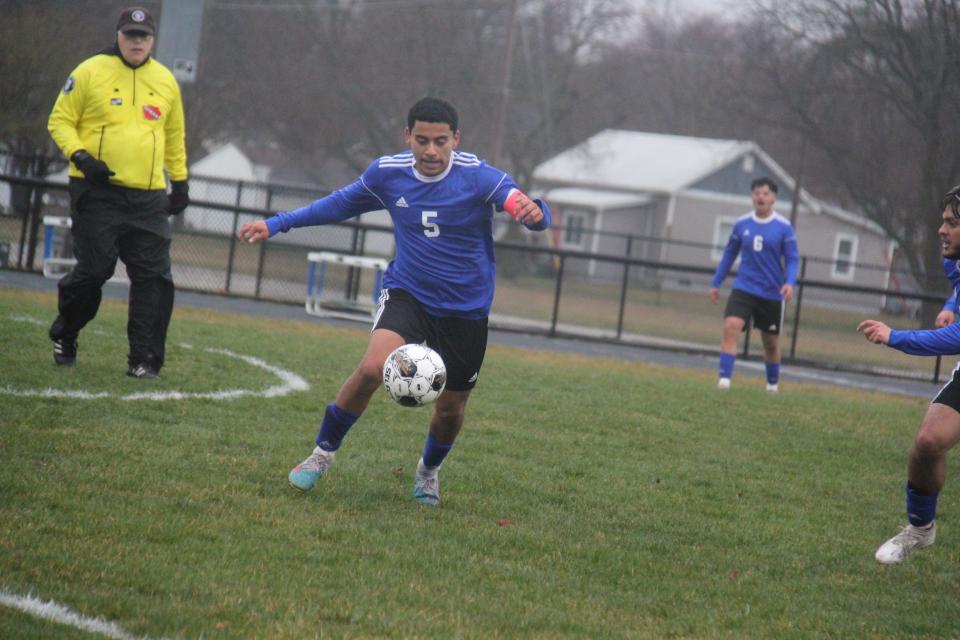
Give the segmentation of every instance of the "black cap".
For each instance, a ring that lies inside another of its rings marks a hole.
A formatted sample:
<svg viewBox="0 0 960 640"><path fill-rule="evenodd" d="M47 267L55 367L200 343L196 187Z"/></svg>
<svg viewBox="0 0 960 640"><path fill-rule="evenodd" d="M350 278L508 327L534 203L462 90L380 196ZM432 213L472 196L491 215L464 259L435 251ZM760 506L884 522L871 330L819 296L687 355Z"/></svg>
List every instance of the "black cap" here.
<svg viewBox="0 0 960 640"><path fill-rule="evenodd" d="M138 31L147 33L154 36L156 32L155 22L151 14L145 8L139 7L131 7L124 10L120 15L117 25L117 31L124 32Z"/></svg>

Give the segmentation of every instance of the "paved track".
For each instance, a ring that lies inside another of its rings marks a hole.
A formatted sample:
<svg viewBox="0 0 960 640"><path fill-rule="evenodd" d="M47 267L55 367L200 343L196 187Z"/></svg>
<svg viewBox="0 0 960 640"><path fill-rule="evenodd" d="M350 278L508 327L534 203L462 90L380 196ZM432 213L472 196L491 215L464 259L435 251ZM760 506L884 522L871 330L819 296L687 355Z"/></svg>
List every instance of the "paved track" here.
<svg viewBox="0 0 960 640"><path fill-rule="evenodd" d="M491 330L490 342L526 349L566 352L614 358L630 361L649 362L669 366L715 371L717 366L717 357L678 351L566 338L554 338L514 331ZM865 374L843 373L818 368L784 365L781 376L785 393L793 380L830 386L839 386L871 392L903 395L928 399L934 396L942 384L912 380L903 380ZM182 291L176 293L176 306L182 307L204 308L261 317L312 321L347 327L363 327L366 322L338 319L321 319L307 315L301 305L285 304ZM37 274L0 270L0 287L10 287L52 292L56 292L56 282ZM734 385L741 376L759 377L763 375L762 361L737 361ZM104 288L104 297L126 300L127 285L108 283ZM945 378L954 364L952 360L945 358L941 378Z"/></svg>

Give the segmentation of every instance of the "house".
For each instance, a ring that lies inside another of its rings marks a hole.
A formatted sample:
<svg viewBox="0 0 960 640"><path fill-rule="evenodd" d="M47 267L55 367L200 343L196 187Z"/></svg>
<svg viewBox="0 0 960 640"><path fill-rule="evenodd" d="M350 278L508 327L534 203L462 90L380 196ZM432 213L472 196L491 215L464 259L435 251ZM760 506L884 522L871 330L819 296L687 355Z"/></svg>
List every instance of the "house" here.
<svg viewBox="0 0 960 640"><path fill-rule="evenodd" d="M754 142L701 138L607 129L541 163L533 172L533 187L547 200L554 212L559 247L668 263L715 268L736 218L752 210L749 185L756 177L771 176L780 188L775 211L794 222L801 255L806 258L806 279L886 289L890 279L890 261L895 246L879 226L862 216L822 202L801 189L795 208L794 179ZM623 267L593 261L580 261L585 275L621 277ZM663 284L694 286L683 275L666 278Z"/></svg>
<svg viewBox="0 0 960 640"><path fill-rule="evenodd" d="M193 203L208 202L271 212L292 210L306 205L327 194L326 190L310 186L286 184L275 181L273 167L256 163L237 145L230 142L214 150L190 166L190 195ZM184 227L192 231L226 235L230 235L244 223L261 218L257 215L247 214L236 216L228 210L191 204L183 215ZM290 244L310 248L323 248L347 252L353 252L353 233L338 227L314 227L276 238L273 244ZM371 233L366 236L365 252L388 256L393 254L393 234ZM386 210L364 214L357 219L363 223L393 226Z"/></svg>

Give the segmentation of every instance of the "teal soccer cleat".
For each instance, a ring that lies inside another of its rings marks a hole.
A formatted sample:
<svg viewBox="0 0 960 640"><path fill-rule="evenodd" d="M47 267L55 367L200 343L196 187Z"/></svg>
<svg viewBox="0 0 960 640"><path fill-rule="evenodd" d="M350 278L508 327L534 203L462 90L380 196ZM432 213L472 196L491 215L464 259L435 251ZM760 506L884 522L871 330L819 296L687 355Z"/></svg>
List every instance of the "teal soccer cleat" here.
<svg viewBox="0 0 960 640"><path fill-rule="evenodd" d="M332 463L336 452L328 452L316 446L310 456L294 468L288 475L288 480L291 487L302 492L312 489L320 478Z"/></svg>
<svg viewBox="0 0 960 640"><path fill-rule="evenodd" d="M420 460L415 475L413 494L416 501L423 505L433 507L438 506L440 500L439 481L438 477L439 473L439 467L429 470L424 466L422 460Z"/></svg>

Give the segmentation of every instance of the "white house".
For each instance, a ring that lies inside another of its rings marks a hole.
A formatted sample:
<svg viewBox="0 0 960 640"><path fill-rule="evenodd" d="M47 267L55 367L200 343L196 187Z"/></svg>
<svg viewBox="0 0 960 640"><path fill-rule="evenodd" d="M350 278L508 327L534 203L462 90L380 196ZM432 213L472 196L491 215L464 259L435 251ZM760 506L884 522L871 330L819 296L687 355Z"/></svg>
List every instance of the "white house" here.
<svg viewBox="0 0 960 640"><path fill-rule="evenodd" d="M190 194L192 202L208 202L274 212L290 210L303 206L324 195L323 191L306 186L271 183L271 167L256 164L235 144L229 143L220 147L190 166ZM184 214L184 225L188 230L227 235L246 222L260 218L250 214L240 214L235 222L231 211L191 204ZM274 240L274 244L293 244L309 248L324 248L349 252L352 243L351 234L334 227L318 227L300 230L295 234L284 235ZM387 256L393 253L393 234L375 233L366 236L365 252ZM389 216L385 210L361 215L363 223L393 226Z"/></svg>

